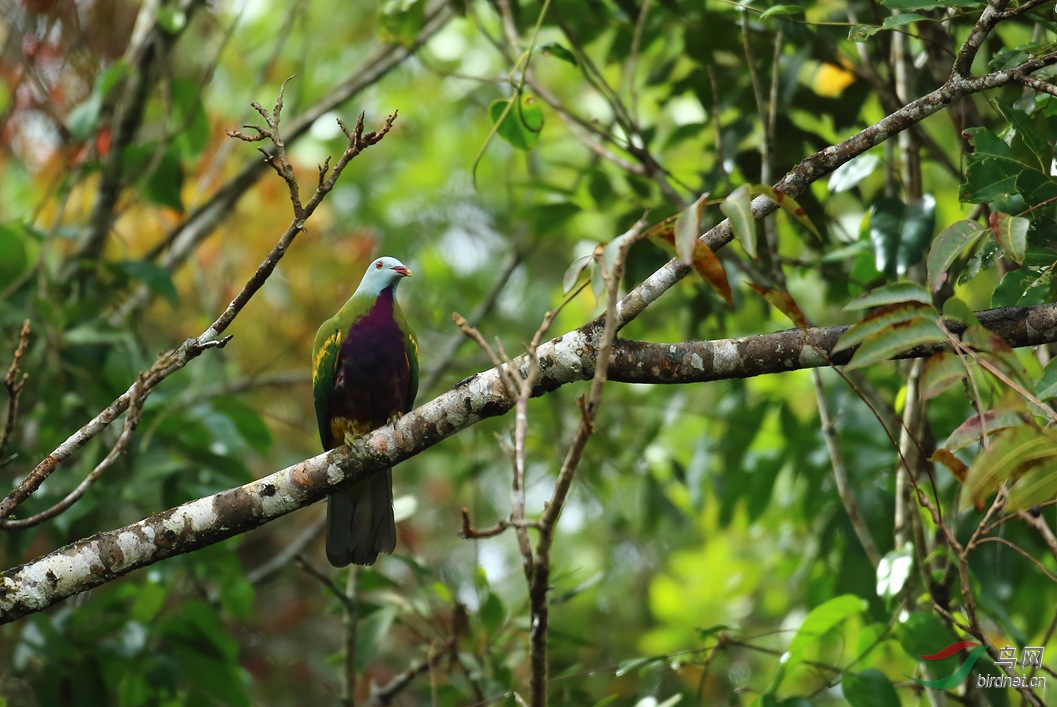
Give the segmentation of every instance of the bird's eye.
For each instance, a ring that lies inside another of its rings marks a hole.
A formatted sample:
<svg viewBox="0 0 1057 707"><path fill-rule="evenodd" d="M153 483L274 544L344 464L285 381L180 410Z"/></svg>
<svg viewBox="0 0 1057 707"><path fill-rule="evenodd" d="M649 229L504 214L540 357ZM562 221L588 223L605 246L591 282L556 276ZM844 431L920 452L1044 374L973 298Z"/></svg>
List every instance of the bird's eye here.
<svg viewBox="0 0 1057 707"><path fill-rule="evenodd" d="M376 269L382 269L383 265L382 261L378 261L375 265Z"/></svg>

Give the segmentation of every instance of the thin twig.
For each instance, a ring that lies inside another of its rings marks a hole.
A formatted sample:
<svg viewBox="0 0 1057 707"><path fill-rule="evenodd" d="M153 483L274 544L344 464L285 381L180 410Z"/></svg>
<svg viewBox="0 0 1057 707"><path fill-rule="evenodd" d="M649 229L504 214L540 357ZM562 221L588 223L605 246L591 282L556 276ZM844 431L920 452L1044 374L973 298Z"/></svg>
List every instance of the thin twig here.
<svg viewBox="0 0 1057 707"><path fill-rule="evenodd" d="M322 584L342 605L347 612L352 609L353 600L338 586L328 574L319 569L304 555L299 553L295 556L294 561L297 567L304 571Z"/></svg>
<svg viewBox="0 0 1057 707"><path fill-rule="evenodd" d="M428 652L427 659L412 666L396 676L384 686L374 690L365 704L365 707L385 707L392 704L393 700L420 675L432 669L444 657L452 653L455 647L455 637L453 636L435 650L432 644Z"/></svg>
<svg viewBox="0 0 1057 707"><path fill-rule="evenodd" d="M856 500L848 484L847 473L837 437L836 426L830 412L820 372L816 368L812 373L823 436L829 453L834 477L839 497L855 533L873 567L878 567L881 557Z"/></svg>
<svg viewBox="0 0 1057 707"><path fill-rule="evenodd" d="M23 519L0 518L0 530L20 530L34 526L57 516L64 512L77 502L108 468L110 468L127 447L140 421L142 409L145 399L142 390L143 383L147 378L147 374L141 373L137 379L126 415L122 431L118 439L107 454L79 484L60 501L45 510Z"/></svg>
<svg viewBox="0 0 1057 707"><path fill-rule="evenodd" d="M11 363L4 378L4 385L8 396L7 411L3 430L0 434L0 466L4 466L5 452L15 427L18 415L20 397L29 373L20 373L21 360L28 346L31 327L30 322L27 318L23 323Z"/></svg>
<svg viewBox="0 0 1057 707"><path fill-rule="evenodd" d="M350 566L347 574L343 605L344 646L343 667L343 704L347 707L353 707L355 702L356 678L356 652L359 616L359 607L356 600L357 594L357 584L359 573L359 566L354 564Z"/></svg>
<svg viewBox="0 0 1057 707"><path fill-rule="evenodd" d="M531 621L530 636L530 688L533 707L545 707L547 700L548 667L547 648L549 613L547 594L549 589L550 555L556 526L570 489L586 443L596 430L595 422L608 372L611 352L618 328L618 311L619 288L628 249L642 234L647 224L644 215L626 234L620 237L616 253L608 267L606 250L600 246L595 249L595 263L606 283L607 299L603 326L599 341L595 371L587 398L580 397L581 420L561 467L550 500L545 506L539 520L539 536L535 550L535 560L529 587Z"/></svg>
<svg viewBox="0 0 1057 707"><path fill-rule="evenodd" d="M296 236L304 229L304 224L331 190L347 164L366 148L379 142L390 130L396 117L395 113L388 117L379 131L364 134L361 115L354 130L350 132L339 122L348 137L348 146L327 178L323 180L307 204L300 208L295 192L291 190L291 199L295 206L295 216L275 246L236 296L210 327L197 337L189 339L177 349L163 356L121 396L39 463L0 503L0 519L5 519L40 486L60 464L109 426L121 413L128 409L133 399L141 396L141 404L158 383L182 368L209 348L223 348L231 337L220 336L270 276ZM281 92L269 124L276 140L281 141L278 131L278 120L282 98ZM287 161L283 169L293 170Z"/></svg>
<svg viewBox="0 0 1057 707"><path fill-rule="evenodd" d="M291 542L266 562L246 572L246 579L251 584L259 584L266 581L279 572L303 552L307 545L315 539L323 529L325 524L325 515L321 514L313 523L308 526Z"/></svg>

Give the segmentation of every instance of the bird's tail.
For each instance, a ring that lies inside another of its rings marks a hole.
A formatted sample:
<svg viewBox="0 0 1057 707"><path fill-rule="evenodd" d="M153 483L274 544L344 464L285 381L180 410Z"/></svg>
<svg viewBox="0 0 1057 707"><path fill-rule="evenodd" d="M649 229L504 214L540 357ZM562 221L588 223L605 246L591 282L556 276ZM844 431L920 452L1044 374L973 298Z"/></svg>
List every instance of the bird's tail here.
<svg viewBox="0 0 1057 707"><path fill-rule="evenodd" d="M339 492L328 497L327 518L326 551L328 559L333 566L340 567L353 563L360 565L370 565L374 563L379 553L392 553L396 544L396 531L393 507L392 482L391 468L368 481Z"/></svg>

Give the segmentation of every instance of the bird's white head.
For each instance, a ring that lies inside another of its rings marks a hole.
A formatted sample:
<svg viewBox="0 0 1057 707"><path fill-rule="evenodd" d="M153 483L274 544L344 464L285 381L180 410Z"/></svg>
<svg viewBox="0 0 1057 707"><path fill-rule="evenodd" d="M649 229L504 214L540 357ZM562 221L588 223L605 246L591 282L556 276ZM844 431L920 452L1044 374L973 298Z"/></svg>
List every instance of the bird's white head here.
<svg viewBox="0 0 1057 707"><path fill-rule="evenodd" d="M385 256L374 259L368 267L357 289L355 294L368 294L376 296L389 287L395 287L403 277L411 277L411 271L396 258Z"/></svg>

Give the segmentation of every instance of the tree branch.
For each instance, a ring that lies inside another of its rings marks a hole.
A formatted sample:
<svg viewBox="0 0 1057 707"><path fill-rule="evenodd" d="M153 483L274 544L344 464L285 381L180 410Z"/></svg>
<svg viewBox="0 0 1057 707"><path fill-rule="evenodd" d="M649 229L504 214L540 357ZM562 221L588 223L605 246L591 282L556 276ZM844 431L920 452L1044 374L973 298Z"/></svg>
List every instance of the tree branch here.
<svg viewBox="0 0 1057 707"><path fill-rule="evenodd" d="M494 367L460 383L456 387L401 418L328 453L319 455L250 483L178 506L130 525L80 540L0 574L0 623L10 622L139 568L225 540L318 501L344 486L367 479L486 418L506 414L514 405ZM807 338L800 329L741 339L663 344L615 339L607 376L611 381L677 384L747 377L826 365L824 358L846 327L809 329ZM571 382L593 378L602 326L594 321L541 345L538 351L540 373L532 395L543 395ZM1057 342L1057 303L1030 308L1016 307L985 311L978 314L980 322L1015 347ZM925 357L944 347L938 345L916 349L903 357ZM527 375L528 359L524 354L503 367L516 367ZM838 364L845 362L852 352L848 349L830 357Z"/></svg>

